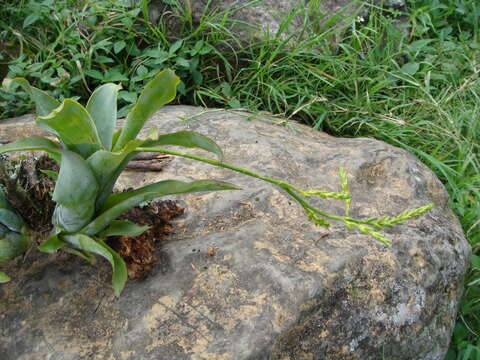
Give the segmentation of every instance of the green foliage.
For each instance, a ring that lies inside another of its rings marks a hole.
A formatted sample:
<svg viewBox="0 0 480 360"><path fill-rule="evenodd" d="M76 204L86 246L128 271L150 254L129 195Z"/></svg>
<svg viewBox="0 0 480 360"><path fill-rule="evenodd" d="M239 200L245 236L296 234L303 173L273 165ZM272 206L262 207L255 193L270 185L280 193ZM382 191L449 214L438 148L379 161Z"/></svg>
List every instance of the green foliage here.
<svg viewBox="0 0 480 360"><path fill-rule="evenodd" d="M157 110L167 103L171 102L175 98L177 84L178 86L179 78L170 71L159 73L163 76L157 76L154 81L149 82L145 87L134 106L126 117L126 121L123 129L114 145L114 149L121 149L131 140L135 139L140 130L142 129L145 123L153 114Z"/></svg>
<svg viewBox="0 0 480 360"><path fill-rule="evenodd" d="M0 272L0 283L5 283L11 280L11 278L9 276L2 272Z"/></svg>
<svg viewBox="0 0 480 360"><path fill-rule="evenodd" d="M236 63L231 80L225 75L210 82L194 94L196 103L235 108L242 107L256 113L265 112L305 122L316 128L337 136L363 136L374 137L403 148L415 154L435 172L445 185L450 195L450 206L459 217L468 240L476 256L480 255L480 127L479 32L480 6L476 0L408 1L409 10L404 15L408 21L402 26L393 13L373 11L366 21L352 20L342 40L336 44L323 40L321 31L285 45L286 33L254 43L236 52ZM453 338L451 351L457 359L474 360L480 351L478 340L480 334L480 282L480 272L471 270L468 275L457 327L463 329Z"/></svg>
<svg viewBox="0 0 480 360"><path fill-rule="evenodd" d="M162 145L173 145L206 150L222 157L222 151L213 141L197 133L185 131L158 136L157 131L151 131L147 139L139 140L135 138L150 116L162 106L174 98L179 79L171 70L164 70L159 73L145 87L127 117L124 126L118 134L114 133L116 118L110 113L117 114L111 103L115 100L118 86L106 84L93 93L85 108L74 100L66 99L56 108L49 107L53 102L48 95L36 96L40 92L23 79L8 79L3 83L8 87L16 83L23 87L32 97L39 109L52 111L47 115L37 117L36 124L58 138L60 145L43 138L23 139L0 147L0 154L21 150L44 150L61 164L52 198L56 203L52 221L54 229L50 236L38 249L50 253L63 249L90 260L93 253L108 260L113 268L112 283L115 293L119 295L127 279L127 273L125 263L118 254L103 241L106 236L140 234L147 229L128 222L114 220L132 207L161 196L204 191L233 190L238 188L228 183L210 180L199 180L188 183L174 180L165 180L133 190L111 195L116 180L132 156L140 152L158 152L180 156L226 168L269 182L283 189L304 208L309 218L318 225L329 226L327 219L343 222L348 229L356 229L389 246L391 241L372 229L389 227L424 213L432 208L431 204L415 210L403 212L399 216L365 219L355 219L348 216L348 209L351 198L348 187L347 175L344 170L339 171L342 193L313 190L303 191L290 184L212 159L158 147ZM325 212L308 203L305 198L313 196L346 200L346 211L344 217ZM3 213L4 222L16 231L21 225L11 220L13 212ZM15 253L4 251L7 255L3 260L11 258ZM106 104L104 110L97 104Z"/></svg>
<svg viewBox="0 0 480 360"><path fill-rule="evenodd" d="M5 227L0 224L1 228L0 229L0 261L4 261L12 259L19 255L23 254L27 249L30 243L27 232L23 230L15 231Z"/></svg>
<svg viewBox="0 0 480 360"><path fill-rule="evenodd" d="M329 17L326 22L307 22L291 39L285 30L290 19L286 19L279 33L241 48L232 32L228 14L206 11L200 23L193 22L190 12L178 9L174 0L172 13L179 24L172 32L166 17L151 26L137 17L141 11L144 21L149 16L145 1L83 1L81 11L74 11L73 0L45 1L23 1L16 2L0 1L0 43L7 42L7 48L21 51L0 52L0 63L9 64L9 77L26 76L38 87L46 89L49 84L56 86L46 91L60 98L79 96L86 101L89 91L106 79L121 78L124 90L119 92L120 115L124 116L136 100L138 89L158 71L167 66L176 70L182 80L179 89L182 103L232 108L246 108L254 112L267 111L272 114L303 121L337 136L371 136L411 151L424 161L444 183L450 195L450 205L458 216L476 257L480 255L480 160L478 135L480 131L479 30L479 5L477 0L408 0L406 12L373 10L365 21L341 14ZM448 359L476 360L480 350L478 340L480 333L480 270L471 267ZM31 108L26 101L19 101L11 93L0 92L0 118L26 113ZM309 1L309 10L317 21L322 16L315 7L316 1ZM343 28L344 36L335 44L332 40ZM405 15L406 25L399 25L397 15Z"/></svg>
<svg viewBox="0 0 480 360"><path fill-rule="evenodd" d="M161 135L151 133L147 140L135 140L136 136L150 116L163 105L174 98L178 79L172 71L166 70L159 73L145 87L128 116L125 125L116 137L114 132L116 121L116 95L120 86L112 84L103 85L92 94L86 108L73 100L67 99L58 104L45 93L33 87L24 79L18 78L3 82L8 89L17 83L30 94L40 113L36 120L36 124L57 137L59 144L43 138L23 139L0 147L0 155L9 151L30 150L43 150L60 163L60 168L52 198L56 203L52 221L54 229L50 237L38 248L42 251L50 253L63 249L88 259L92 259L92 254L100 255L109 261L113 269L112 282L115 293L119 295L127 279L126 267L122 258L103 241L104 237L116 235L138 235L147 229L128 222L114 220L131 208L141 203L164 195L194 192L238 189L232 185L224 182L209 180L201 180L187 183L170 179L119 194L111 194L115 182L131 158L139 152L138 147L144 144L155 147L156 143L200 148L221 155L221 151L214 142L199 134L189 132ZM14 257L24 250L21 235L7 233L0 247L0 260L6 260ZM22 221L0 197L0 220L8 231L21 231Z"/></svg>
<svg viewBox="0 0 480 360"><path fill-rule="evenodd" d="M229 47L238 41L226 26L229 17L216 16L217 22L208 17L195 29L188 14L174 1L170 3L169 19L162 18L155 26L148 21L148 14L142 18L142 10L146 12L140 1L84 0L80 2L72 0L44 1L27 0L16 3L6 2L0 6L0 50L4 45L7 50L0 64L8 65L7 77L11 78L28 76L34 86L46 89L51 96L58 98L79 98L86 101L92 90L102 84L110 82L121 82L123 90L119 92L120 116L125 116L136 101L139 89L162 69L173 68L182 80L178 90L184 96L196 91L204 84L205 72L214 75L219 67L230 69L229 63L218 47ZM0 91L0 118L19 115L28 111L29 107L15 102L10 94ZM167 22L180 25L168 30ZM28 103L28 98L24 95L23 100Z"/></svg>
<svg viewBox="0 0 480 360"><path fill-rule="evenodd" d="M447 360L480 360L480 268L478 262L480 251L480 152L479 138L480 130L480 116L479 96L480 86L478 65L480 44L480 4L474 0L449 0L441 1L411 0L410 4L412 29L411 34L413 42L409 53L410 57L421 64L419 73L415 74L416 88L423 92L425 100L415 112L421 111L415 129L422 138L415 136L411 141L396 136L402 143L406 143L418 153L437 173L446 184L451 198L450 204L459 217L473 251L470 270L467 276L465 289ZM430 131L425 131L426 126L433 126Z"/></svg>
<svg viewBox="0 0 480 360"><path fill-rule="evenodd" d="M381 229L391 227L396 224L402 224L403 221L422 215L433 208L432 203L413 210L407 210L394 217L386 217L362 219L351 218L348 213L351 200L351 196L349 192L346 171L343 169L339 169L340 185L342 192L328 192L320 190L301 190L290 184L283 181L274 179L258 174L246 169L241 168L215 160L202 157L173 150L155 147L137 147L137 151L156 152L184 157L203 162L216 166L223 167L271 183L286 191L297 203L303 207L309 219L317 225L327 227L331 225L326 219L338 221L344 224L348 230L357 229L362 233L371 237L387 246L391 245L391 241L373 229ZM306 201L305 199L313 195L323 198L332 198L345 200L345 212L343 216L334 215L321 210Z"/></svg>
<svg viewBox="0 0 480 360"><path fill-rule="evenodd" d="M4 193L0 188L0 224L7 229L12 230L10 231L20 232L22 227L24 226L24 223L20 216L16 212L14 208L9 204L5 197Z"/></svg>
<svg viewBox="0 0 480 360"><path fill-rule="evenodd" d="M12 259L24 253L29 247L31 242L28 228L22 219L15 210L8 202L2 189L0 187L0 262ZM0 283L8 282L11 278L4 273L0 271Z"/></svg>

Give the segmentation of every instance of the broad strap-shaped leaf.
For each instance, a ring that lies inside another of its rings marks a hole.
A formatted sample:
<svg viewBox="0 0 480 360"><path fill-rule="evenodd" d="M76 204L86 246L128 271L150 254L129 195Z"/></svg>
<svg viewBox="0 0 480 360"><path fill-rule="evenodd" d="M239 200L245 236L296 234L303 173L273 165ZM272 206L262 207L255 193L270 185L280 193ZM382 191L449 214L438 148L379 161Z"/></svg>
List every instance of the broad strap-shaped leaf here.
<svg viewBox="0 0 480 360"><path fill-rule="evenodd" d="M0 187L0 223L6 227L10 230L15 232L20 233L22 228L25 224L23 220L7 200L4 193ZM0 236L1 239L1 233Z"/></svg>
<svg viewBox="0 0 480 360"><path fill-rule="evenodd" d="M0 146L0 154L9 152L22 151L44 151L52 155L58 155L61 149L58 144L48 139L44 138L34 137L17 140L13 142Z"/></svg>
<svg viewBox="0 0 480 360"><path fill-rule="evenodd" d="M140 140L134 140L129 142L121 152L111 152L103 150L98 151L88 158L87 161L95 176L99 185L98 194L96 204L96 209L100 209L103 205L104 202L111 193L118 178L128 163L137 153L134 150L143 142Z"/></svg>
<svg viewBox="0 0 480 360"><path fill-rule="evenodd" d="M58 137L68 148L86 158L101 147L101 142L94 123L90 115L86 109L77 102L71 99L66 99L62 104L47 116L42 116L37 118L37 124Z"/></svg>
<svg viewBox="0 0 480 360"><path fill-rule="evenodd" d="M135 105L127 116L124 126L114 148L116 150L122 149L129 141L135 139L138 134L148 119L160 108L174 99L176 95L176 88L180 80L173 71L167 69L158 73L143 89Z"/></svg>
<svg viewBox="0 0 480 360"><path fill-rule="evenodd" d="M62 249L66 252L80 257L86 260L92 264L96 263L96 260L95 255L87 251L79 250L67 246Z"/></svg>
<svg viewBox="0 0 480 360"><path fill-rule="evenodd" d="M90 235L95 235L104 229L115 219L126 211L142 202L166 195L206 191L231 190L237 190L239 188L229 183L211 180L200 180L187 183L187 182L172 180L166 180L145 186L135 190L111 195L105 203L99 216L84 228L80 232Z"/></svg>
<svg viewBox="0 0 480 360"><path fill-rule="evenodd" d="M77 154L68 150L61 150L62 162L57 182L54 191L52 199L57 202L63 205L74 206L92 197L95 196L98 186L95 176L85 160Z"/></svg>
<svg viewBox="0 0 480 360"><path fill-rule="evenodd" d="M140 146L176 145L180 146L200 148L214 153L220 157L223 155L221 150L215 142L208 138L200 134L186 131L158 136L156 129L151 129L148 139L144 140L132 140L119 152L98 151L88 158L87 161L95 175L100 187L99 194L96 205L97 210L101 208L104 202L111 193L113 189L114 185L121 173L125 168L130 160L136 155L135 149Z"/></svg>
<svg viewBox="0 0 480 360"><path fill-rule="evenodd" d="M49 114L60 105L60 102L55 99L43 91L30 85L28 81L24 78L17 78L9 79L7 78L3 80L3 87L7 90L10 88L11 84L15 83L21 86L24 91L30 96L31 100L35 103L37 115L41 116L45 116Z"/></svg>
<svg viewBox="0 0 480 360"><path fill-rule="evenodd" d="M116 296L119 296L127 280L127 271L125 263L121 257L112 249L100 239L95 239L83 234L75 234L73 235L64 235L62 238L71 246L78 250L91 252L106 258L111 264L113 273L112 276L112 285Z"/></svg>
<svg viewBox="0 0 480 360"><path fill-rule="evenodd" d="M117 95L122 86L111 83L107 83L99 87L93 92L88 101L86 108L94 122L100 139L102 144L105 149L110 151L112 147L112 140L115 128L117 117Z"/></svg>
<svg viewBox="0 0 480 360"><path fill-rule="evenodd" d="M13 209L9 208L1 208L1 205L0 207L0 224L2 224L12 231L19 232L24 224L22 219L21 218Z"/></svg>
<svg viewBox="0 0 480 360"><path fill-rule="evenodd" d="M173 145L191 148L199 148L216 154L219 158L223 158L223 153L221 149L214 141L209 138L205 136L195 132L185 131L180 131L182 132L171 133L158 136L157 140L152 140L148 139L140 146L145 147L151 147L165 145Z"/></svg>
<svg viewBox="0 0 480 360"><path fill-rule="evenodd" d="M2 272L0 272L0 283L5 283L10 281L11 279L8 275Z"/></svg>
<svg viewBox="0 0 480 360"><path fill-rule="evenodd" d="M52 217L52 224L58 229L64 232L70 233L75 232L79 230L86 224L90 221L94 214L95 210L94 204L88 203L73 207L57 204L54 210Z"/></svg>
<svg viewBox="0 0 480 360"><path fill-rule="evenodd" d="M0 261L4 261L12 259L18 256L23 254L28 248L30 244L30 239L27 233L20 233L9 231L9 232L0 236Z"/></svg>
<svg viewBox="0 0 480 360"><path fill-rule="evenodd" d="M0 238L1 238L5 235L11 231L10 229L5 226L1 224L0 225Z"/></svg>
<svg viewBox="0 0 480 360"><path fill-rule="evenodd" d="M62 156L61 167L52 198L57 204L54 213L53 224L61 230L68 232L75 232L90 222L95 210L95 204L98 188L98 184L92 171L85 160L76 153L66 150L61 151Z"/></svg>
<svg viewBox="0 0 480 360"><path fill-rule="evenodd" d="M47 238L42 244L37 247L39 251L46 253L54 253L68 244L65 241L61 240L58 234L54 234Z"/></svg>
<svg viewBox="0 0 480 360"><path fill-rule="evenodd" d="M124 220L113 220L108 227L99 233L98 234L99 237L104 238L111 236L139 236L151 227L148 226L140 226L132 222Z"/></svg>

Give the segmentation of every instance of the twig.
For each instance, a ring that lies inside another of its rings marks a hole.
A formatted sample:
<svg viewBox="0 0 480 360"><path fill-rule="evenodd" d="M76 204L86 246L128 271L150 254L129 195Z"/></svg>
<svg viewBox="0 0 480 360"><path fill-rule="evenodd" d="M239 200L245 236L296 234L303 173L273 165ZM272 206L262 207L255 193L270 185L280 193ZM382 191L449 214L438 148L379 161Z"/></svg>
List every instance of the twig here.
<svg viewBox="0 0 480 360"><path fill-rule="evenodd" d="M154 153L150 152L151 153L141 153L136 155L132 160L132 161L151 160L160 160L172 158L171 157L170 155L163 155L158 153Z"/></svg>
<svg viewBox="0 0 480 360"><path fill-rule="evenodd" d="M134 161L129 163L126 168L130 170L147 171L163 171L163 170L170 161L161 159L158 161L153 161L149 160L143 161Z"/></svg>

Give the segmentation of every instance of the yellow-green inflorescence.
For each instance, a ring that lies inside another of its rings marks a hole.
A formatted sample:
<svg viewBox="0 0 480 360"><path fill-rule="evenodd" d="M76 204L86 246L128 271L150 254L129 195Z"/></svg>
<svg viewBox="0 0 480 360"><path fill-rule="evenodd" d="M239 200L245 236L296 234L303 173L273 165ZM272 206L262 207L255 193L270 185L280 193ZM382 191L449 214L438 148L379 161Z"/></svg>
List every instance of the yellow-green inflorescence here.
<svg viewBox="0 0 480 360"><path fill-rule="evenodd" d="M307 198L312 195L316 195L322 198L331 198L345 201L345 215L341 218L329 216L325 212L321 212L323 216L342 221L349 230L356 228L362 233L370 236L376 240L386 245L391 245L391 241L382 234L373 230L375 229L381 229L403 224L403 222L412 218L417 217L427 212L433 208L433 203L411 210L406 210L396 216L389 216L373 217L366 219L353 219L349 217L349 210L352 198L349 191L347 175L344 169L340 167L339 172L341 192L328 192L319 190L297 191ZM329 226L329 223L323 218L316 215L314 210L309 207L302 206L306 209L309 219L318 225L323 226Z"/></svg>
<svg viewBox="0 0 480 360"><path fill-rule="evenodd" d="M391 245L391 241L382 234L374 230L388 228L396 225L400 225L405 221L423 214L427 212L433 208L433 203L411 210L407 210L393 217L389 216L375 217L364 219L357 219L349 217L349 212L352 199L348 184L348 178L345 169L339 168L340 187L341 191L337 192L332 192L320 190L301 190L288 183L261 175L249 170L241 168L219 161L191 154L181 152L169 149L154 147L137 148L138 151L155 152L179 156L192 159L228 169L269 182L276 185L284 190L304 208L309 219L317 225L328 227L330 224L327 219L340 221L350 230L356 229L363 234L367 235L388 246ZM317 208L312 205L305 199L315 196L326 199L335 199L345 201L345 208L343 216L336 215L328 213Z"/></svg>

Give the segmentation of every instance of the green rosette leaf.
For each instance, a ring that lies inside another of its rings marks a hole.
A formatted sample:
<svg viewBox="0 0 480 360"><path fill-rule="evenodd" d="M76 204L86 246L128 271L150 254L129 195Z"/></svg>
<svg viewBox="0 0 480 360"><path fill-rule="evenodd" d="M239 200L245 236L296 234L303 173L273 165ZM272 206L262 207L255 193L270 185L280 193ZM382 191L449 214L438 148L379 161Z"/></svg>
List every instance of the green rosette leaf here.
<svg viewBox="0 0 480 360"><path fill-rule="evenodd" d="M62 156L61 167L52 198L57 204L53 216L53 224L60 230L68 232L74 232L79 230L91 220L95 211L95 205L97 194L98 184L92 171L85 160L79 155L73 152L66 150L61 151Z"/></svg>
<svg viewBox="0 0 480 360"><path fill-rule="evenodd" d="M108 83L99 87L93 92L88 101L86 108L94 122L100 139L103 146L106 150L111 150L112 146L112 140L115 128L117 117L117 98L118 92L121 88L121 86L116 84Z"/></svg>
<svg viewBox="0 0 480 360"><path fill-rule="evenodd" d="M76 250L90 252L101 256L108 260L111 264L113 273L112 276L112 285L116 296L119 296L127 280L127 271L125 263L121 257L103 241L100 239L95 239L83 234L76 234L72 235L66 235L61 238Z"/></svg>
<svg viewBox="0 0 480 360"><path fill-rule="evenodd" d="M135 139L147 120L160 108L174 99L176 95L176 88L180 80L172 70L167 69L158 73L143 89L135 105L127 116L125 124L115 145L114 150L120 150L130 141Z"/></svg>
<svg viewBox="0 0 480 360"><path fill-rule="evenodd" d="M49 114L45 116L40 116L36 119L38 125L58 137L70 150L80 154L83 158L87 158L101 147L101 142L94 122L87 110L77 102L71 99L66 99L61 105Z"/></svg>
<svg viewBox="0 0 480 360"><path fill-rule="evenodd" d="M111 195L105 203L98 217L94 219L91 223L81 230L81 232L90 235L95 235L104 229L116 218L131 208L145 201L148 201L166 195L188 193L204 191L235 190L239 188L229 183L211 180L202 180L194 181L189 183L175 180L166 180L160 182L145 186L141 188L134 190Z"/></svg>

